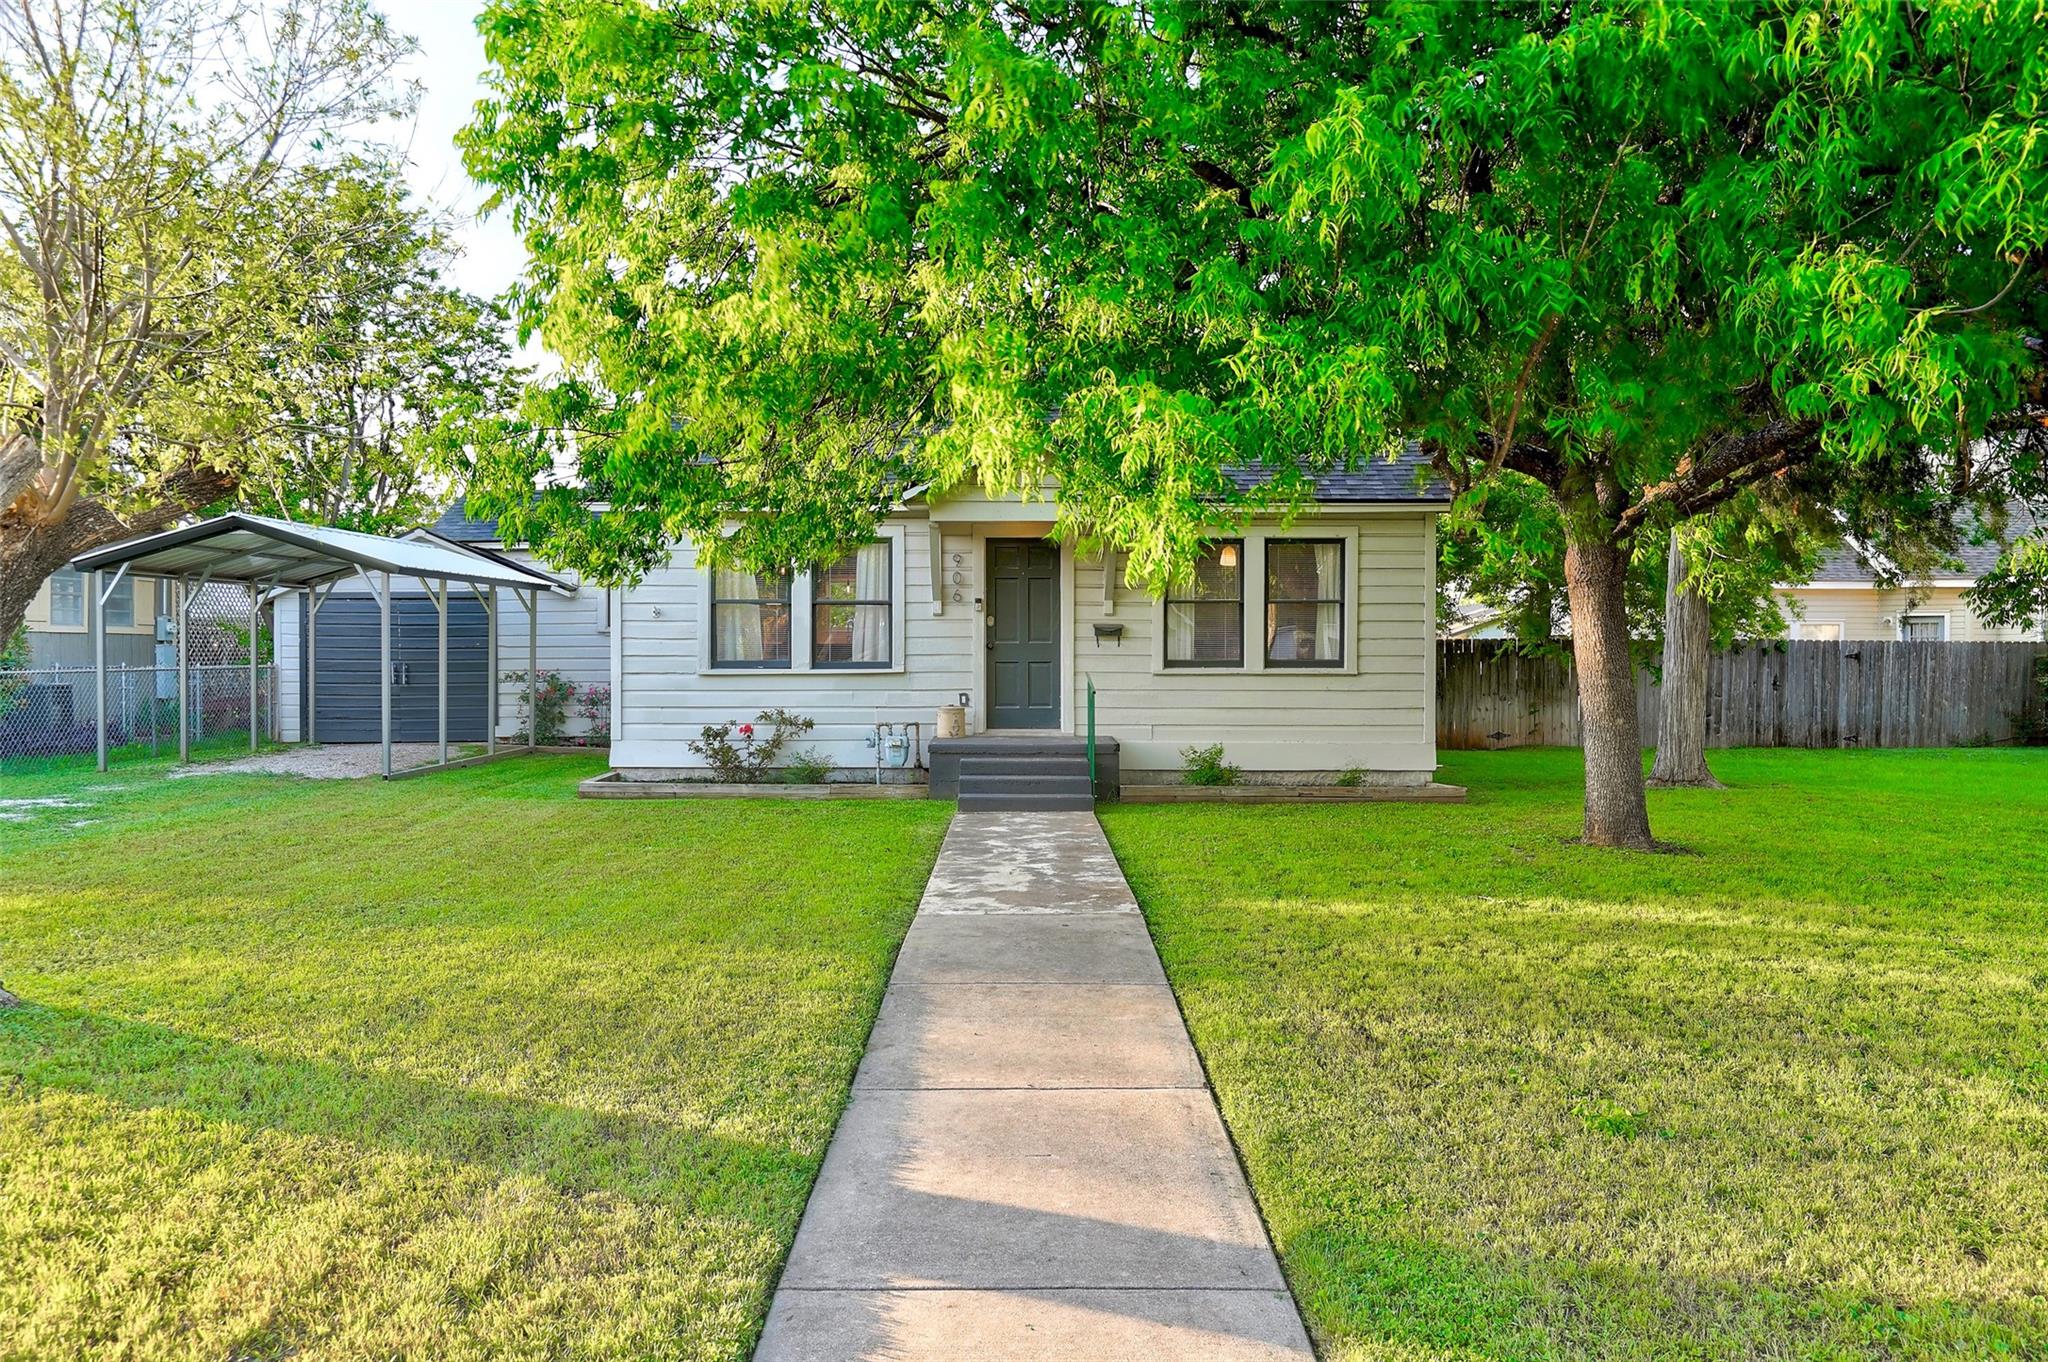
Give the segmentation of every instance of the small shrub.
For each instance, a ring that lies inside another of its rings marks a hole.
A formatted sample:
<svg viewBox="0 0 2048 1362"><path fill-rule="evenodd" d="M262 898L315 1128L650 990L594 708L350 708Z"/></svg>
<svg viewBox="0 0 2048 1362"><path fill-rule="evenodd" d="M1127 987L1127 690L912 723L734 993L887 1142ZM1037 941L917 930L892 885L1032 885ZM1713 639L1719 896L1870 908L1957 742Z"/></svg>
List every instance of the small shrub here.
<svg viewBox="0 0 2048 1362"><path fill-rule="evenodd" d="M1341 787L1350 788L1362 787L1366 782L1366 773L1364 769L1359 767L1349 767L1336 777L1334 784Z"/></svg>
<svg viewBox="0 0 2048 1362"><path fill-rule="evenodd" d="M700 739L687 742L688 748L708 762L720 781L731 783L760 783L788 743L814 729L814 721L778 707L759 712L754 721L703 726Z"/></svg>
<svg viewBox="0 0 2048 1362"><path fill-rule="evenodd" d="M2036 658L2035 669L2036 694L2032 710L2024 708L2013 717L2016 741L2022 745L2048 745L2048 653Z"/></svg>
<svg viewBox="0 0 2048 1362"><path fill-rule="evenodd" d="M814 749L804 749L796 754L782 769L785 778L792 784L816 784L825 783L835 768L833 762Z"/></svg>
<svg viewBox="0 0 2048 1362"><path fill-rule="evenodd" d="M576 687L556 671L539 671L535 699L537 721L534 725L534 744L545 746L559 742L563 734L569 703L576 693ZM517 740L524 741L527 731L527 673L523 670L503 672L501 681L517 685L520 727Z"/></svg>
<svg viewBox="0 0 2048 1362"><path fill-rule="evenodd" d="M1182 750L1184 784L1199 786L1228 786L1238 784L1242 774L1241 768L1225 761L1223 745L1216 744L1205 748L1188 747Z"/></svg>
<svg viewBox="0 0 2048 1362"><path fill-rule="evenodd" d="M30 663L30 651L25 627L19 627L0 646L0 716L12 709L16 698L23 691L33 678L26 674Z"/></svg>
<svg viewBox="0 0 2048 1362"><path fill-rule="evenodd" d="M588 722L588 740L596 745L609 743L612 692L608 684L594 683L581 688L578 694L577 712Z"/></svg>

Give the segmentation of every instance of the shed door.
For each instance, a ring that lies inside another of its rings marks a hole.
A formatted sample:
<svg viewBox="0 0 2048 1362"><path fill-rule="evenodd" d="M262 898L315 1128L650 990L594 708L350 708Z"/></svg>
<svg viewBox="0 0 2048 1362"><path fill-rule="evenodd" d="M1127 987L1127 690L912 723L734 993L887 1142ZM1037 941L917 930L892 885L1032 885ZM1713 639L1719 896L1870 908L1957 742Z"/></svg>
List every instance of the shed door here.
<svg viewBox="0 0 2048 1362"><path fill-rule="evenodd" d="M381 739L379 673L379 609L373 597L330 595L319 610L315 663L316 734L321 742L377 742ZM432 601L423 595L394 595L392 601L393 741L432 742L438 737L437 633L439 616ZM449 740L479 742L486 738L488 689L486 614L480 601L451 594L449 604Z"/></svg>
<svg viewBox="0 0 2048 1362"><path fill-rule="evenodd" d="M1060 647L1057 633L1059 576L1058 547L1041 540L993 540L989 541L990 617L985 621L991 701L990 727L1002 729L1055 729L1060 726Z"/></svg>

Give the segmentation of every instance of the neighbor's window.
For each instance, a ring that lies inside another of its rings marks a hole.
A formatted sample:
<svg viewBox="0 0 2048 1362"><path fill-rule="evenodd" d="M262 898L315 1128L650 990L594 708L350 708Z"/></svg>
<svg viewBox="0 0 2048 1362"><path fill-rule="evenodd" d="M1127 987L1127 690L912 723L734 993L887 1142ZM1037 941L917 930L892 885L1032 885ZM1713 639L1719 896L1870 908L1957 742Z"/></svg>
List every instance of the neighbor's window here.
<svg viewBox="0 0 2048 1362"><path fill-rule="evenodd" d="M1900 638L1906 641L1942 641L1946 639L1948 622L1945 615L1933 614L1915 615L1909 614L1902 618L1900 626Z"/></svg>
<svg viewBox="0 0 2048 1362"><path fill-rule="evenodd" d="M1243 661L1242 542L1233 540L1212 544L1196 563L1192 583L1170 587L1166 599L1166 663L1170 666L1239 666Z"/></svg>
<svg viewBox="0 0 2048 1362"><path fill-rule="evenodd" d="M713 665L724 667L788 668L791 664L791 574L787 571L756 572L739 568L718 567L713 574Z"/></svg>
<svg viewBox="0 0 2048 1362"><path fill-rule="evenodd" d="M887 540L866 545L841 560L816 570L813 575L813 666L821 668L888 667L891 661L891 549Z"/></svg>
<svg viewBox="0 0 2048 1362"><path fill-rule="evenodd" d="M1843 635L1843 624L1839 622L1825 622L1805 621L1796 626L1796 637L1803 640L1840 642Z"/></svg>
<svg viewBox="0 0 2048 1362"><path fill-rule="evenodd" d="M1344 544L1335 540L1275 540L1266 543L1266 658L1270 666L1340 666L1343 648Z"/></svg>
<svg viewBox="0 0 2048 1362"><path fill-rule="evenodd" d="M50 597L50 621L53 626L81 626L84 622L84 578L78 571L61 567L49 577Z"/></svg>
<svg viewBox="0 0 2048 1362"><path fill-rule="evenodd" d="M134 580L125 573L113 587L106 600L105 607L105 624L110 627L128 627L134 625Z"/></svg>

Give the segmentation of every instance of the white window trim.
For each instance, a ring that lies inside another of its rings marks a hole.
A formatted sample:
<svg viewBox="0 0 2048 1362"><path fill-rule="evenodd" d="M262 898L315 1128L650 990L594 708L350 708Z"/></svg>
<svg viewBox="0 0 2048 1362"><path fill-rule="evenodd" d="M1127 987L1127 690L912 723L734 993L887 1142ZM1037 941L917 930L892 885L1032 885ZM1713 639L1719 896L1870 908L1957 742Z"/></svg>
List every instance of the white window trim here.
<svg viewBox="0 0 2048 1362"><path fill-rule="evenodd" d="M1795 641L1847 641L1846 623L1843 619L1803 618L1794 623L1795 632L1793 636ZM1839 632L1834 640L1814 640L1802 631L1814 625L1833 625Z"/></svg>
<svg viewBox="0 0 2048 1362"><path fill-rule="evenodd" d="M891 569L890 636L891 660L887 666L847 666L817 667L813 665L813 576L808 568L793 574L790 591L791 627L791 664L788 668L721 666L713 660L713 573L706 565L697 567L700 621L698 659L701 674L748 677L771 686L777 677L898 675L906 672L906 579L907 538L904 525L885 525L878 529L875 538L890 544Z"/></svg>
<svg viewBox="0 0 2048 1362"><path fill-rule="evenodd" d="M88 607L88 598L92 589L90 576L67 567L60 567L51 573L46 583L47 601L47 628L52 632L83 633L88 630L91 616ZM58 593L58 580L66 574L79 583L77 599L80 613L77 621L59 621L57 617Z"/></svg>
<svg viewBox="0 0 2048 1362"><path fill-rule="evenodd" d="M1152 599L1153 627L1152 674L1164 676L1239 676L1252 673L1274 676L1326 677L1357 674L1360 660L1360 585L1363 575L1357 527L1325 525L1305 520L1285 529L1276 527L1249 528L1229 538L1240 538L1244 544L1243 585L1243 663L1235 665L1166 664L1166 600L1160 595ZM1266 545L1269 540L1293 541L1322 540L1340 542L1345 566L1343 598L1343 656L1337 666L1267 665L1265 626L1266 606Z"/></svg>
<svg viewBox="0 0 2048 1362"><path fill-rule="evenodd" d="M133 631L136 626L135 604L137 595L134 576L123 573L119 580L106 588L107 596L99 605L108 615L106 626L109 631ZM112 618L113 597L125 593L128 604L128 619L123 623ZM92 579L88 577L89 589Z"/></svg>
<svg viewBox="0 0 2048 1362"><path fill-rule="evenodd" d="M1948 641L1952 640L1951 617L1949 611L1916 610L1903 610L1899 613L1896 629L1898 641L1905 641L1906 624L1909 619L1939 619L1941 623L1941 633L1939 641Z"/></svg>

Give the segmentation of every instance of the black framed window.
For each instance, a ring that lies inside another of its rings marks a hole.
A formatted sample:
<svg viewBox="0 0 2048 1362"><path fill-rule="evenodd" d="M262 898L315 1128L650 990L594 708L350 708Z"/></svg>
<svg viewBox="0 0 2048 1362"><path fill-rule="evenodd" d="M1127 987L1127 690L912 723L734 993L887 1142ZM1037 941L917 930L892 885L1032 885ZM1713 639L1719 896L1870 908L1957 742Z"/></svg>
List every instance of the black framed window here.
<svg viewBox="0 0 2048 1362"><path fill-rule="evenodd" d="M1344 543L1340 540L1271 540L1265 545L1266 629L1266 659L1268 666L1335 667L1342 664L1344 640Z"/></svg>
<svg viewBox="0 0 2048 1362"><path fill-rule="evenodd" d="M1242 566L1244 553L1242 541L1232 540L1211 544L1196 563L1192 582L1170 587L1165 600L1165 662L1169 667L1242 666L1244 632Z"/></svg>
<svg viewBox="0 0 2048 1362"><path fill-rule="evenodd" d="M720 567L714 570L712 595L713 665L719 667L746 668L789 668L791 664L791 572L785 571L756 572L741 568Z"/></svg>
<svg viewBox="0 0 2048 1362"><path fill-rule="evenodd" d="M816 668L885 668L891 665L892 601L891 544L886 540L865 545L836 562L817 569L812 576L812 665Z"/></svg>

